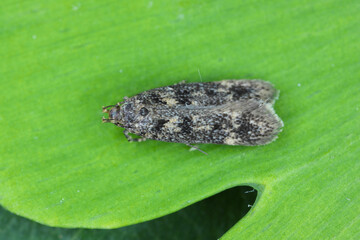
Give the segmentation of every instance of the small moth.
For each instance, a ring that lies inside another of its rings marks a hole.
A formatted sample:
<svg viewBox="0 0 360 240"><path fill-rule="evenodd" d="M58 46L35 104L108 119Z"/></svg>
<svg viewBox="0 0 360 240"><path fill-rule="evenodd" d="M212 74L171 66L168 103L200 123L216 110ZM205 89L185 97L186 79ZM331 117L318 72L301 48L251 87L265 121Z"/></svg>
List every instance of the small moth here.
<svg viewBox="0 0 360 240"><path fill-rule="evenodd" d="M124 134L128 141L142 141L149 139L170 142L183 143L188 145L202 143L251 146L268 144L276 139L283 126L283 122L274 111L273 106L279 92L268 82L260 80L224 80L215 82L181 83L169 86L152 89L138 94L130 98L124 97L123 101L113 105L103 107L103 112L110 114L108 119L103 118L103 122L110 122L124 129ZM129 133L137 134L140 138L132 138Z"/></svg>

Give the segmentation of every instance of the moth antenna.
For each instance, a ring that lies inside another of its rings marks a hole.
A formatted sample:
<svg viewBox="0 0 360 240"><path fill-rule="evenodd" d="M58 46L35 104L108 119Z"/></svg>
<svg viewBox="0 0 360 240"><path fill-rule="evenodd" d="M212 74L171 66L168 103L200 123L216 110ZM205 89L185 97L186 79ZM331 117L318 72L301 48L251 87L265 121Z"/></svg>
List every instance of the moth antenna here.
<svg viewBox="0 0 360 240"><path fill-rule="evenodd" d="M195 146L187 143L185 143L186 145L201 152L206 155L208 155L206 152Z"/></svg>
<svg viewBox="0 0 360 240"><path fill-rule="evenodd" d="M114 120L115 119L106 119L104 116L102 119L103 124L104 123L108 123Z"/></svg>
<svg viewBox="0 0 360 240"><path fill-rule="evenodd" d="M114 107L117 105L111 105L107 106L103 107L105 106L102 107L104 113L109 113L108 107L109 108L110 107Z"/></svg>

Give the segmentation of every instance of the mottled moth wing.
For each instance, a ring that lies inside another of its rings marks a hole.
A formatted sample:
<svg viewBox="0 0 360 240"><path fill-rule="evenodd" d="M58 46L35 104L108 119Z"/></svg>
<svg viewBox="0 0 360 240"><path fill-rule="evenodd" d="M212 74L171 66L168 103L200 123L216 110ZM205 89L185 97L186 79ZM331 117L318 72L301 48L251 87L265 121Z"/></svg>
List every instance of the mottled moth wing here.
<svg viewBox="0 0 360 240"><path fill-rule="evenodd" d="M208 143L234 145L262 145L273 141L281 130L283 123L273 110L273 105L278 96L278 92L270 83L260 80L223 80L217 82L195 83L182 83L149 90L136 95L130 98L125 98L123 102L113 106L108 112L105 106L104 111L109 113L109 119L104 119L103 122L111 122L118 126L125 128L124 133L129 141L143 141L147 139L152 139L162 141L183 143L187 144ZM142 137L139 139L134 139L127 133L132 133Z"/></svg>
<svg viewBox="0 0 360 240"><path fill-rule="evenodd" d="M233 145L261 145L266 144L276 139L276 134L280 131L283 124L279 117L275 114L270 103L266 103L262 101L242 99L236 102L232 102L227 104L213 107L199 106L185 106L172 109L159 108L154 112L159 118L154 124L154 131L150 131L144 135L146 138L169 142L192 143L209 143ZM168 113L170 109L174 113L170 115Z"/></svg>
<svg viewBox="0 0 360 240"><path fill-rule="evenodd" d="M232 126L229 134L223 143L230 145L262 145L267 144L273 141L277 138L277 134L282 131L284 125L282 121L275 112L271 103L264 102L252 99L248 100L242 100L238 102L229 104L219 111L230 115L232 120Z"/></svg>
<svg viewBox="0 0 360 240"><path fill-rule="evenodd" d="M221 80L223 81L199 83L182 83L169 86L152 89L139 94L135 96L142 104L149 105L177 107L192 105L197 106L217 106L238 101L242 99L252 99L261 100L273 104L278 95L278 91L273 87L271 83L260 80Z"/></svg>

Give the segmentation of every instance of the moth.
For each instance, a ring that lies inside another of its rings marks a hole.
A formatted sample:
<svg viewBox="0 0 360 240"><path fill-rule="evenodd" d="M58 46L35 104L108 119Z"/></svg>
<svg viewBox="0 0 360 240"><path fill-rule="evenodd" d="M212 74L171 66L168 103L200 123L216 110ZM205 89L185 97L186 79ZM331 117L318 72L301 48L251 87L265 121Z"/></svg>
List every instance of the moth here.
<svg viewBox="0 0 360 240"><path fill-rule="evenodd" d="M103 122L110 122L124 129L124 134L128 141L142 141L150 139L168 142L183 143L188 145L202 143L251 146L268 144L277 138L277 134L282 130L283 123L273 109L274 102L278 97L279 91L275 89L271 83L261 80L223 80L214 82L182 83L148 90L129 98L124 96L123 101L113 105L103 107L103 111L109 115L108 119L103 118ZM141 137L137 138L130 137L129 132Z"/></svg>

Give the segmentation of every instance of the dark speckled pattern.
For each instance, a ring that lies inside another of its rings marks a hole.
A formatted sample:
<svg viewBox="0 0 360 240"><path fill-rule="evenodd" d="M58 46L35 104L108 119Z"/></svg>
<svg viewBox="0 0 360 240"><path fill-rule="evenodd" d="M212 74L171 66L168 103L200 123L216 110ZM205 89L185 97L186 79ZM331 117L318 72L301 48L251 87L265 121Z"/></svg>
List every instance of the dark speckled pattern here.
<svg viewBox="0 0 360 240"><path fill-rule="evenodd" d="M201 83L184 83L148 90L125 100L121 106L115 106L117 115L111 114L116 117L111 121L117 125L124 127L128 131L144 138L162 141L184 143L188 144L195 143L208 143L234 145L261 145L269 143L275 139L283 126L281 119L274 112L273 105L279 93L270 83L260 80L222 80L224 81ZM110 112L115 112L114 108Z"/></svg>

